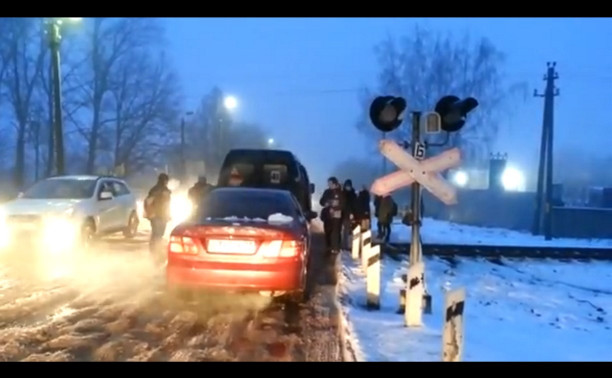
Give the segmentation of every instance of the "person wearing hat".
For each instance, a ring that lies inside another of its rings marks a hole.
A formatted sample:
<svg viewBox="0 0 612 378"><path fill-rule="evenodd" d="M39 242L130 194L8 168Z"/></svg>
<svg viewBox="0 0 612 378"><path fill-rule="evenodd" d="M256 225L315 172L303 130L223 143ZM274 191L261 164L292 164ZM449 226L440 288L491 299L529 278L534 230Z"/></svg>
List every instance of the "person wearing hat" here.
<svg viewBox="0 0 612 378"><path fill-rule="evenodd" d="M342 189L337 178L331 176L328 180L328 189L325 190L320 200L320 205L324 207L321 213L321 217L324 223L324 228L326 247L327 251L332 255L336 255L341 251L342 212L345 207L345 203Z"/></svg>
<svg viewBox="0 0 612 378"><path fill-rule="evenodd" d="M352 230L354 226L357 200L357 195L353 187L352 179L346 179L343 185L344 207L342 211L342 217L343 221L342 228L342 245L345 250L351 250L350 242L350 238L352 234Z"/></svg>
<svg viewBox="0 0 612 378"><path fill-rule="evenodd" d="M171 220L170 211L171 192L168 187L169 180L169 176L162 172L158 177L157 183L150 190L147 197L144 202L144 217L150 221L151 225L150 250L153 254L160 250L162 240L166 230L167 224Z"/></svg>

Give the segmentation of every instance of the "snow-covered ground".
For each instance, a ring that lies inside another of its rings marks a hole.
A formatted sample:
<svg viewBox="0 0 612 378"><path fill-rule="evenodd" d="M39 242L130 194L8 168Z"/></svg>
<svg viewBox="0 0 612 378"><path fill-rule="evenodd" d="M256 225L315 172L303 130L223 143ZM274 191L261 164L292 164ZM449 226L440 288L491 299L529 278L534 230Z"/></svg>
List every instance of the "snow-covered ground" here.
<svg viewBox="0 0 612 378"><path fill-rule="evenodd" d="M482 260L459 259L454 267L448 262L437 258L426 258L427 287L433 298L433 314L424 316L424 326L418 330L403 327L403 315L396 314L399 304L399 290L405 286L401 280L401 275L406 273L407 263L383 258L381 311L369 311L364 308L366 291L364 276L360 268L347 254L343 254L343 272L340 282L345 314L348 320L349 340L359 361L441 361L442 314L445 289L466 287L464 361L608 361L612 360L612 264L608 263L566 263L547 260L505 261L501 265Z"/></svg>
<svg viewBox="0 0 612 378"><path fill-rule="evenodd" d="M525 246L540 247L544 246L559 247L579 247L612 248L612 239L574 239L562 238L545 241L543 236L535 236L530 234L499 228L486 228L459 224L428 218L424 218L421 232L423 243L428 244L486 245L493 246ZM410 227L396 221L392 227L392 232L390 240L393 243L410 243Z"/></svg>

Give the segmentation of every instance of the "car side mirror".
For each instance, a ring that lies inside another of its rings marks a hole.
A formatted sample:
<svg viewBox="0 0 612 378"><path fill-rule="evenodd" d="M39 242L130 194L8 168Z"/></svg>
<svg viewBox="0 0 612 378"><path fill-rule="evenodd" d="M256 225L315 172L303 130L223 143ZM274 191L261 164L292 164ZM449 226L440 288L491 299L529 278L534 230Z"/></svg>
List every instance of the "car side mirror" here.
<svg viewBox="0 0 612 378"><path fill-rule="evenodd" d="M310 193L310 194L314 194L315 192L315 185L314 183L310 183L309 187Z"/></svg>
<svg viewBox="0 0 612 378"><path fill-rule="evenodd" d="M305 215L305 216L308 221L312 221L312 220L317 218L318 214L317 212L313 211L307 211Z"/></svg>
<svg viewBox="0 0 612 378"><path fill-rule="evenodd" d="M99 199L102 200L111 200L113 198L113 194L111 192L107 191L104 191L100 193Z"/></svg>

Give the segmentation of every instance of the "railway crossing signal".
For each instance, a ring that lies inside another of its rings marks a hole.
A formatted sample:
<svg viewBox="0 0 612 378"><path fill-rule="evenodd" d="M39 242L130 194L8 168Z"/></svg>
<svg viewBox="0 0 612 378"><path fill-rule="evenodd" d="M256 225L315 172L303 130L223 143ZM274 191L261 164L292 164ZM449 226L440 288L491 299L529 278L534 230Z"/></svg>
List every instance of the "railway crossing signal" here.
<svg viewBox="0 0 612 378"><path fill-rule="evenodd" d="M432 158L424 160L428 143L420 141L423 128L427 134L435 134L446 131L446 140L441 144L428 144L442 146L448 142L449 134L460 130L465 124L467 115L479 105L475 98L469 97L462 100L458 96L449 95L443 97L436 103L434 111L424 114L417 111L412 112L412 132L410 144L412 151L412 156L394 142L389 140L382 140L379 147L382 154L399 167L400 171L381 177L373 183L371 191L379 195L386 195L404 186L411 185L412 197L411 206L412 210L410 256L410 265L413 266L422 261L422 249L420 233L421 219L421 185L447 205L457 203L455 188L437 175L439 172L458 165L460 160L459 150L453 149ZM375 128L385 133L395 130L402 124L407 107L407 102L403 97L381 96L374 99L370 107L370 118ZM425 305L418 310L431 308L431 299L423 283L424 293L423 297ZM416 306L416 301L411 300L412 306ZM408 143L404 142L407 148Z"/></svg>
<svg viewBox="0 0 612 378"><path fill-rule="evenodd" d="M392 131L401 125L407 105L406 100L400 97L386 96L381 96L374 99L370 107L370 118L374 126L379 130L385 133Z"/></svg>
<svg viewBox="0 0 612 378"><path fill-rule="evenodd" d="M441 98L435 106L435 112L439 114L441 119L441 129L447 132L458 132L465 124L467 114L478 106L478 102L475 98L471 97L461 100L455 96L449 95Z"/></svg>
<svg viewBox="0 0 612 378"><path fill-rule="evenodd" d="M456 193L455 188L440 177L438 173L445 170L456 167L460 164L460 151L457 147L430 158L419 162L396 143L390 140L382 140L379 144L381 153L389 160L399 167L400 170L375 180L371 188L371 192L377 195L385 196L396 190L409 185L417 181L448 206L456 203Z"/></svg>

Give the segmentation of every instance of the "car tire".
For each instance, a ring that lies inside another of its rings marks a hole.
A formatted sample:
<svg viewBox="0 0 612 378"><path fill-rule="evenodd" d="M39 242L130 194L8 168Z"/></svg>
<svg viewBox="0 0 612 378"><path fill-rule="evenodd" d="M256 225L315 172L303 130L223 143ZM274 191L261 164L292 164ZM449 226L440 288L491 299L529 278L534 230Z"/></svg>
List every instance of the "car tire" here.
<svg viewBox="0 0 612 378"><path fill-rule="evenodd" d="M128 223L123 232L124 237L128 239L131 239L135 237L137 233L139 221L136 212L132 211L128 219Z"/></svg>
<svg viewBox="0 0 612 378"><path fill-rule="evenodd" d="M92 220L87 220L82 227L80 244L82 249L88 250L91 246L95 238L95 226Z"/></svg>
<svg viewBox="0 0 612 378"><path fill-rule="evenodd" d="M287 301L292 304L302 304L307 303L310 299L312 291L312 283L310 277L311 276L310 269L307 269L306 274L304 286L302 289L288 294L287 297Z"/></svg>

